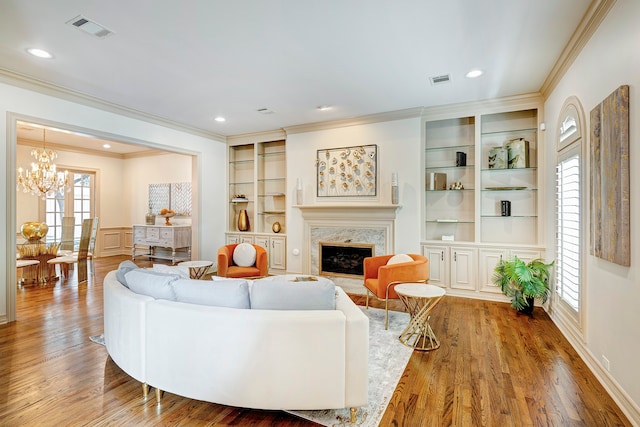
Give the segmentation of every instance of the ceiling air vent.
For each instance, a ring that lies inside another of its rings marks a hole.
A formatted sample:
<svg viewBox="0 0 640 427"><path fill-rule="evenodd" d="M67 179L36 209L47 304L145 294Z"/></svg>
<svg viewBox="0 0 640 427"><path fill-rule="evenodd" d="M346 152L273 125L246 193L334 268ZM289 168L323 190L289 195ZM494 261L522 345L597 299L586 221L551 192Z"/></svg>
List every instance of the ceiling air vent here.
<svg viewBox="0 0 640 427"><path fill-rule="evenodd" d="M261 108L256 111L262 114L273 114L276 112L267 108Z"/></svg>
<svg viewBox="0 0 640 427"><path fill-rule="evenodd" d="M444 74L446 75L442 75L431 77L429 78L432 85L437 85L447 83L451 81L451 78L449 74Z"/></svg>
<svg viewBox="0 0 640 427"><path fill-rule="evenodd" d="M95 37L100 38L104 38L114 34L112 31L84 17L80 15L66 22L68 24L77 28Z"/></svg>

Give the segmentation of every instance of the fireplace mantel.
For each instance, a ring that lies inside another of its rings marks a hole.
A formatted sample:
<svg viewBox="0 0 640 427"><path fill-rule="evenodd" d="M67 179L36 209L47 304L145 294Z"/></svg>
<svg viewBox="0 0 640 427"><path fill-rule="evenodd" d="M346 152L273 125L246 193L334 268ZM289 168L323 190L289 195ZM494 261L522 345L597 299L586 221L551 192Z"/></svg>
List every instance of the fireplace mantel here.
<svg viewBox="0 0 640 427"><path fill-rule="evenodd" d="M293 207L300 209L304 222L304 228L303 241L307 244L303 254L303 273L308 274L318 274L318 241L337 242L351 241L361 243L377 243L375 253L380 254L393 253L395 244L395 224L397 210L402 206L387 204L357 204L353 203L337 204L298 205Z"/></svg>
<svg viewBox="0 0 640 427"><path fill-rule="evenodd" d="M300 209L303 217L306 220L329 219L343 219L347 220L351 219L360 220L364 218L368 220L395 220L397 210L401 208L401 205L385 205L377 204L373 205L355 204L319 204L317 205L298 205L293 207Z"/></svg>

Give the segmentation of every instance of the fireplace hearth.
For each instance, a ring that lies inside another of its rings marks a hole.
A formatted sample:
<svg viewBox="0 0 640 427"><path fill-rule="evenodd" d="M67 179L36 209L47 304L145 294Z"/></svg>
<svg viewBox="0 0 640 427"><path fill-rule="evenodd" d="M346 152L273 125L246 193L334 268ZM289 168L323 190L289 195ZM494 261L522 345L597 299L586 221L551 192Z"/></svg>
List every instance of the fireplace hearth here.
<svg viewBox="0 0 640 427"><path fill-rule="evenodd" d="M362 278L364 274L363 265L364 258L373 256L375 245L367 243L337 242L319 242L319 275L345 277Z"/></svg>

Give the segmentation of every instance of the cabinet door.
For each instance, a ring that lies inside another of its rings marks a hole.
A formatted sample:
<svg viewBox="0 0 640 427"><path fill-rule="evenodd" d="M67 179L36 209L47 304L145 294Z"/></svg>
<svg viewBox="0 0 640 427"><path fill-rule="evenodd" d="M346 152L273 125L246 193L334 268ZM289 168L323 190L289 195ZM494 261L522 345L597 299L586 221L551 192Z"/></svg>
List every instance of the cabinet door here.
<svg viewBox="0 0 640 427"><path fill-rule="evenodd" d="M238 236L239 240L238 243L246 243L253 244L254 242L254 237L250 235L240 235Z"/></svg>
<svg viewBox="0 0 640 427"><path fill-rule="evenodd" d="M429 283L433 285L444 287L448 287L448 268L445 267L449 265L449 248L442 246L423 246L423 255L429 259Z"/></svg>
<svg viewBox="0 0 640 427"><path fill-rule="evenodd" d="M226 244L236 244L240 243L239 238L239 237L240 236L231 234L226 236Z"/></svg>
<svg viewBox="0 0 640 427"><path fill-rule="evenodd" d="M516 256L521 260L527 263L535 259L543 257L540 251L530 250L523 250L519 249L517 250L511 250L510 257Z"/></svg>
<svg viewBox="0 0 640 427"><path fill-rule="evenodd" d="M256 236L254 240L254 244L263 247L267 252L268 253L270 252L269 237L257 236Z"/></svg>
<svg viewBox="0 0 640 427"><path fill-rule="evenodd" d="M280 270L286 270L286 238L282 237L270 237L270 242L269 259L270 268Z"/></svg>
<svg viewBox="0 0 640 427"><path fill-rule="evenodd" d="M450 284L451 288L459 289L472 290L476 290L476 268L477 250L473 248L460 248L452 247L450 250L451 261L450 265L451 273L451 279Z"/></svg>
<svg viewBox="0 0 640 427"><path fill-rule="evenodd" d="M479 253L480 273L479 277L480 279L480 289L482 292L501 293L500 288L493 284L492 279L495 267L502 259L506 259L509 255L509 251L505 249L480 249Z"/></svg>

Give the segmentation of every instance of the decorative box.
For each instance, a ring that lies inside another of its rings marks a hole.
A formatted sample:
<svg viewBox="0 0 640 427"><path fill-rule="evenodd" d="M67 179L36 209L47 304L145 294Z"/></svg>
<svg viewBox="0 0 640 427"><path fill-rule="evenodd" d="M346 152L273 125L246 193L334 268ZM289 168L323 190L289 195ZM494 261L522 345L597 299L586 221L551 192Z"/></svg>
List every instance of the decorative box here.
<svg viewBox="0 0 640 427"><path fill-rule="evenodd" d="M519 138L510 141L506 145L508 153L508 168L529 168L529 142L523 138Z"/></svg>
<svg viewBox="0 0 640 427"><path fill-rule="evenodd" d="M428 190L447 190L447 177L445 173L429 173L427 176L427 181L426 186Z"/></svg>
<svg viewBox="0 0 640 427"><path fill-rule="evenodd" d="M503 169L507 168L508 157L508 153L506 148L502 147L496 147L489 150L488 161L488 169Z"/></svg>

